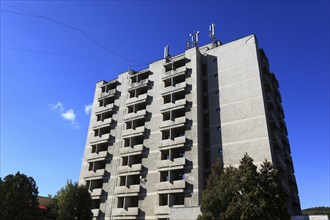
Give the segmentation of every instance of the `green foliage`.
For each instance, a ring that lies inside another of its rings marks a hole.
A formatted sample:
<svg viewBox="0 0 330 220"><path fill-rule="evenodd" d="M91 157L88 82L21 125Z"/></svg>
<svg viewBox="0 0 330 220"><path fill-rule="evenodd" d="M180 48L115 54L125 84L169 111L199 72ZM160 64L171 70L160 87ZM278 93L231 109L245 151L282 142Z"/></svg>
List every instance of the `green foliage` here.
<svg viewBox="0 0 330 220"><path fill-rule="evenodd" d="M65 187L63 187L59 190L55 196L57 213L58 213L58 220L88 220L92 219L91 207L92 205L92 200L87 188L84 186L78 186L78 183L72 183L72 181L68 181Z"/></svg>
<svg viewBox="0 0 330 220"><path fill-rule="evenodd" d="M310 208L302 210L302 213L305 215L326 215L330 216L330 207L312 207L314 208Z"/></svg>
<svg viewBox="0 0 330 220"><path fill-rule="evenodd" d="M18 172L14 175L9 175L4 178L4 180L0 180L0 219L21 220L37 220L42 219L42 214L38 207L39 203L37 198L38 194L38 189L35 181L32 177L28 177L25 175Z"/></svg>
<svg viewBox="0 0 330 220"><path fill-rule="evenodd" d="M201 208L202 213L197 220L231 220L233 219L248 220L252 219L257 220L261 220L265 219L270 220L289 220L290 218L287 209L285 195L278 181L278 173L273 168L270 162L264 160L259 173L251 158L245 153L238 168L228 167L221 171L220 163L218 162L212 167L212 171L207 181L207 186L203 193Z"/></svg>

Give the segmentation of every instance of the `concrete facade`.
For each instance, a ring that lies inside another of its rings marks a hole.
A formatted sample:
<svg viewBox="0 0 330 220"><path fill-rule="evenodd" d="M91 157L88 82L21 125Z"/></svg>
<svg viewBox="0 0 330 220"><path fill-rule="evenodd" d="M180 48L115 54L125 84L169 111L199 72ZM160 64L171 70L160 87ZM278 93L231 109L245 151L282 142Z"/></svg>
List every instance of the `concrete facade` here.
<svg viewBox="0 0 330 220"><path fill-rule="evenodd" d="M271 161L281 172L282 183L288 195L288 208L291 214L300 214L300 206L285 122L277 80L269 69L268 61L263 51L259 49L254 34L223 45L218 42L200 47L189 48L182 54L150 63L148 68L137 72L130 71L119 74L117 79L97 82L79 184L86 184L90 190L93 200L93 211L94 219L183 219L181 213L189 213L192 219L196 218L199 212L201 194L205 186L205 178L209 174L212 163L220 159L225 166L238 164L246 151L258 165L265 159Z"/></svg>

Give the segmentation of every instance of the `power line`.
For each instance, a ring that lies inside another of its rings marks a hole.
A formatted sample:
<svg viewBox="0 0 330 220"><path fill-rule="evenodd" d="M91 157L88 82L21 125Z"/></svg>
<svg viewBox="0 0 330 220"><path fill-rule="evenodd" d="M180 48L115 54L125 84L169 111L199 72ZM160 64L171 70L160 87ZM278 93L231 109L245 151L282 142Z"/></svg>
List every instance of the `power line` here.
<svg viewBox="0 0 330 220"><path fill-rule="evenodd" d="M8 47L4 47L0 46L1 49L17 51L26 52L37 53L51 55L63 56L79 58L92 59L98 60L111 61L115 61L124 62L123 60L119 60L107 58L97 57L85 56L70 54L60 53L44 51L36 50L26 49L20 48Z"/></svg>
<svg viewBox="0 0 330 220"><path fill-rule="evenodd" d="M10 13L27 16L40 18L57 24L76 31L80 33L95 44L102 48L108 52L127 61L129 61L134 63L147 64L144 62L133 60L131 59L121 55L109 49L102 44L97 41L84 31L80 29L65 23L40 15L25 13L27 11L14 7L21 11L25 11L24 12L20 12L3 9L0 9L1 11L5 12Z"/></svg>

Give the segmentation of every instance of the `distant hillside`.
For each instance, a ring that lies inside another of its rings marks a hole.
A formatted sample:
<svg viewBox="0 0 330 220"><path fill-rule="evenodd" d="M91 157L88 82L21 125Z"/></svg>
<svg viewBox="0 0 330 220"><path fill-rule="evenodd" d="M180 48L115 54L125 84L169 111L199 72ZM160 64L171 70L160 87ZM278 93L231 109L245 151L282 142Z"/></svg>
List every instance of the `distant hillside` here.
<svg viewBox="0 0 330 220"><path fill-rule="evenodd" d="M313 207L315 208L310 208L302 210L302 213L305 215L326 215L330 216L330 207Z"/></svg>

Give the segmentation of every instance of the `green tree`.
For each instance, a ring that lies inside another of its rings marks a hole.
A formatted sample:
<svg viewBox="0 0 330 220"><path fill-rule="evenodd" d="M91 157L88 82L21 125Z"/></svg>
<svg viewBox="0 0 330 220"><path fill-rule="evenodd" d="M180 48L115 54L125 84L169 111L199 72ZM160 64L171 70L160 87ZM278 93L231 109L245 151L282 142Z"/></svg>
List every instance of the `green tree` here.
<svg viewBox="0 0 330 220"><path fill-rule="evenodd" d="M58 220L88 220L92 219L91 206L92 208L92 200L89 192L88 191L87 187L83 186L78 186L78 183L72 183L72 181L68 181L65 187L63 187L59 190L55 196L57 213L58 213Z"/></svg>
<svg viewBox="0 0 330 220"><path fill-rule="evenodd" d="M7 175L2 181L0 178L0 219L21 220L37 220L42 219L42 214L38 207L38 189L35 181L32 177L28 177L24 174L18 172L14 175Z"/></svg>
<svg viewBox="0 0 330 220"><path fill-rule="evenodd" d="M281 186L278 181L278 172L274 170L270 162L264 161L259 172L257 168L253 163L253 159L246 154L245 154L241 161L238 168L228 167L221 172L221 167L219 161L213 166L212 171L207 181L207 186L203 193L201 208L202 213L198 218L198 220L229 220L233 219L248 220L252 219L257 220L267 219L272 220L283 220L290 219L287 209L285 195Z"/></svg>

